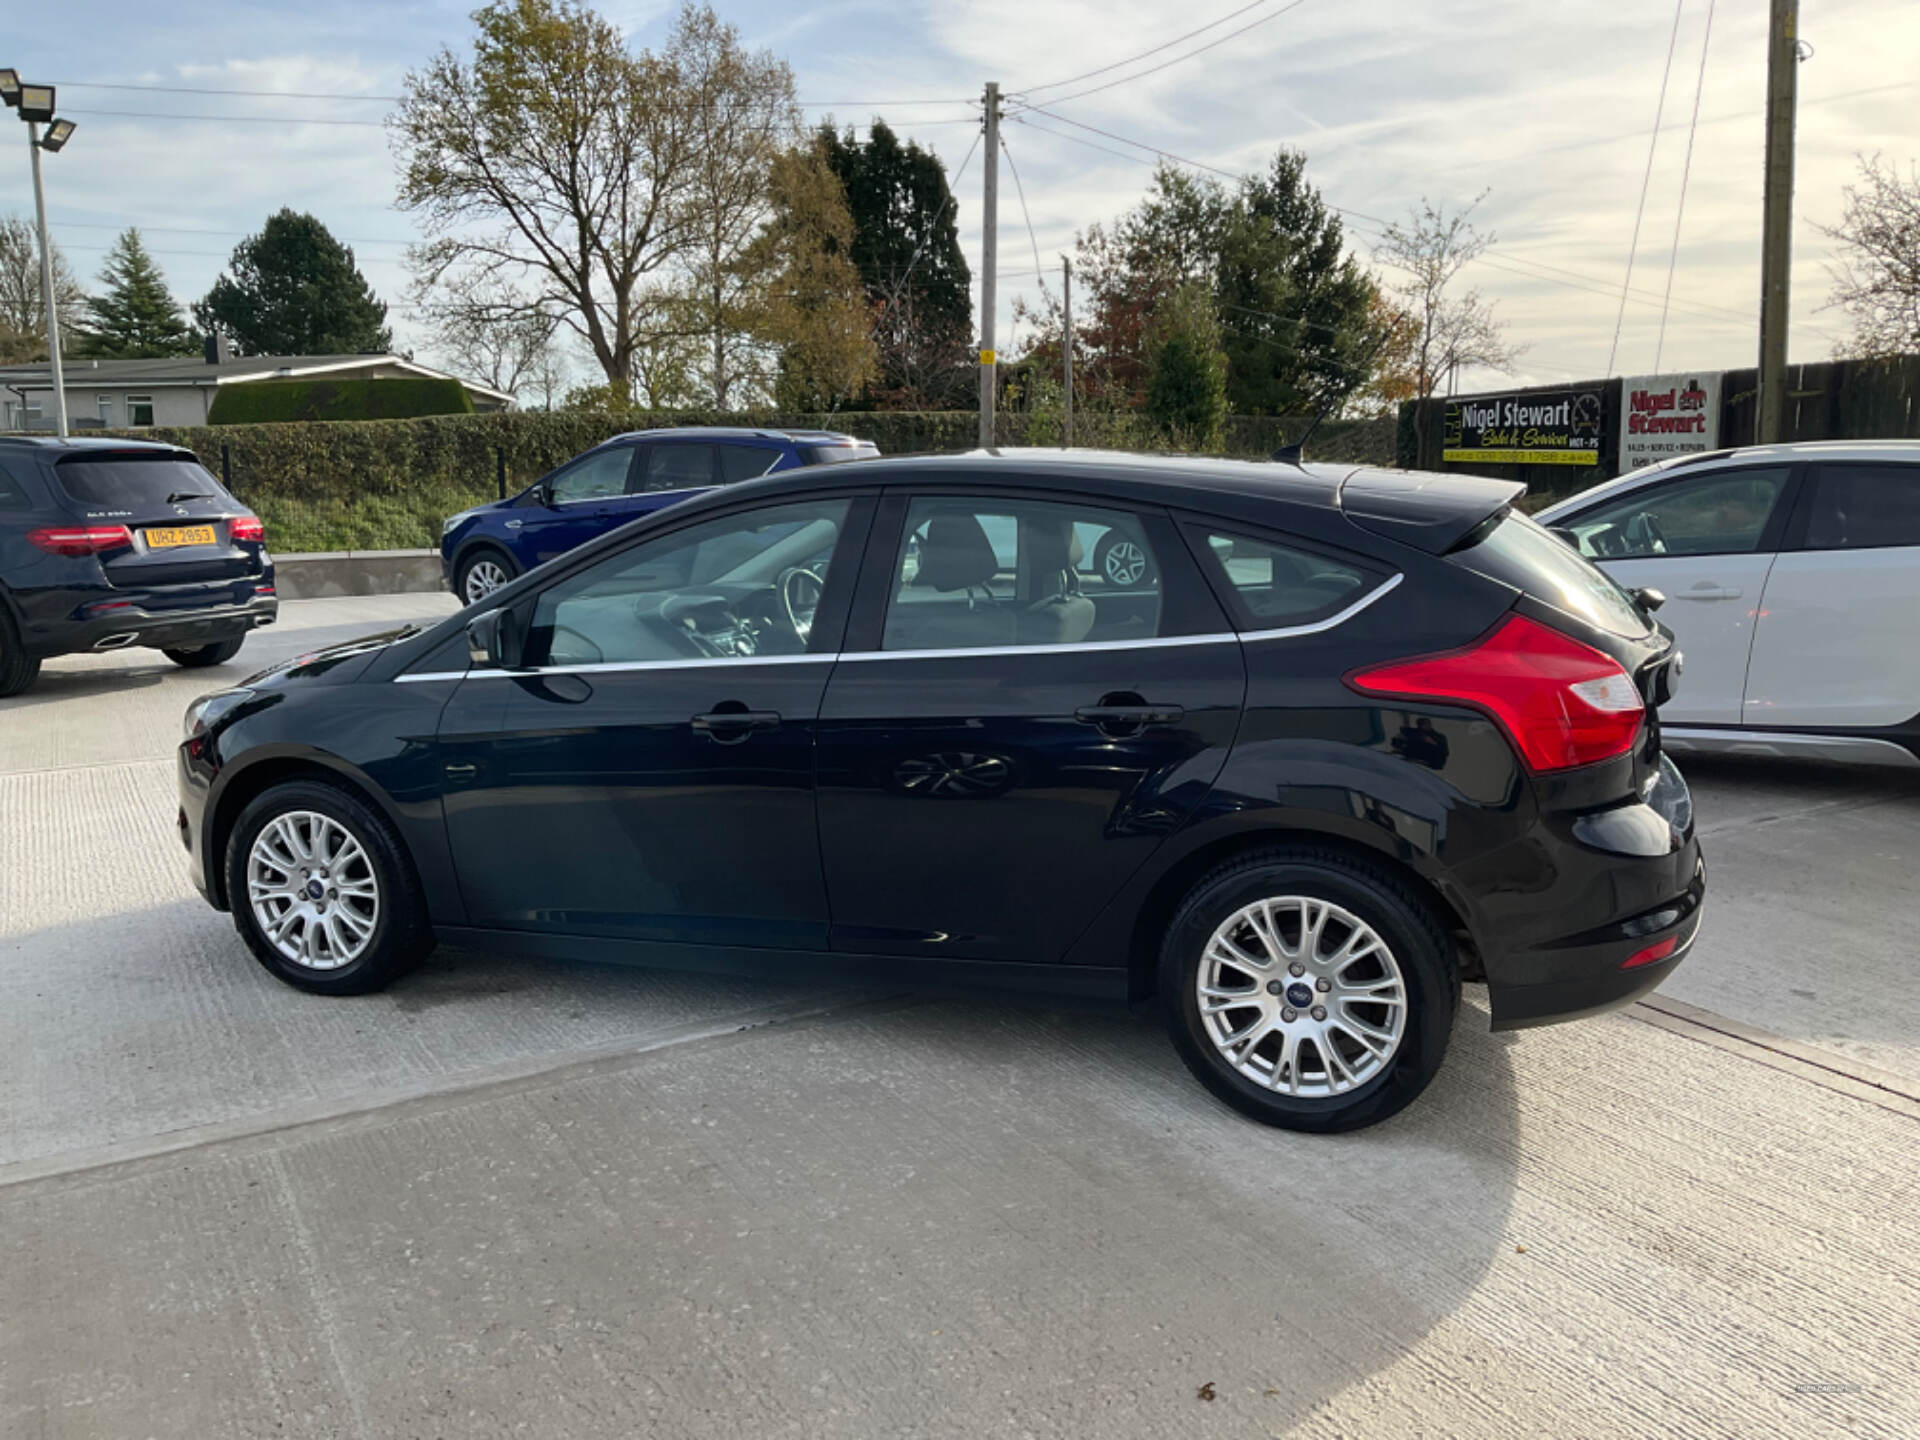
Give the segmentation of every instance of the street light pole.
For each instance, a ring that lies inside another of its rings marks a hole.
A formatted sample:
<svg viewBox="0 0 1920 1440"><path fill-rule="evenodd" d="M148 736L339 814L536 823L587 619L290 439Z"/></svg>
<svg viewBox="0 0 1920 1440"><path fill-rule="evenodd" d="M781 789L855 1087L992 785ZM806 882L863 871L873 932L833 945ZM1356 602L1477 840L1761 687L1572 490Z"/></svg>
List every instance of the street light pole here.
<svg viewBox="0 0 1920 1440"><path fill-rule="evenodd" d="M28 121L28 127L33 183L37 214L40 263L56 420L57 434L64 439L69 431L52 261L41 168L41 146L38 123Z"/></svg>

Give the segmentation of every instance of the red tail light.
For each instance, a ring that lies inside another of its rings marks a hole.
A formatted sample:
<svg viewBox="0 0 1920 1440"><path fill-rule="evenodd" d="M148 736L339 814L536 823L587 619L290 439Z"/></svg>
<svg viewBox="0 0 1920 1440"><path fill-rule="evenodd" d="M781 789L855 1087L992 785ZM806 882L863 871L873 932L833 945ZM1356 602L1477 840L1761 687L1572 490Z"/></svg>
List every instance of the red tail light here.
<svg viewBox="0 0 1920 1440"><path fill-rule="evenodd" d="M38 548L49 553L74 558L81 558L133 546L132 531L125 525L107 526L68 526L43 528L30 531L26 538Z"/></svg>
<svg viewBox="0 0 1920 1440"><path fill-rule="evenodd" d="M1622 755L1634 747L1644 716L1643 702L1627 672L1612 658L1557 631L1519 615L1512 615L1487 635L1465 649L1362 669L1346 677L1349 686L1367 695L1458 703L1483 711L1501 725L1530 769L1539 773L1575 767Z"/></svg>
<svg viewBox="0 0 1920 1440"><path fill-rule="evenodd" d="M229 523L229 536L231 541L260 543L264 541L264 524L259 518L251 516L234 517Z"/></svg>

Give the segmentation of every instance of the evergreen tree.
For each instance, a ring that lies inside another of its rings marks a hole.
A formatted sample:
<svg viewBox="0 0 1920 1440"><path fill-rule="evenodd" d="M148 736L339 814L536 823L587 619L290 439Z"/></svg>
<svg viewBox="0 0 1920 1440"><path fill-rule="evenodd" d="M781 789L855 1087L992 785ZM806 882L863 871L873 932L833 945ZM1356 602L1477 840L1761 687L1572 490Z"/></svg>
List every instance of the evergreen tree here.
<svg viewBox="0 0 1920 1440"><path fill-rule="evenodd" d="M105 293L86 298L88 317L77 355L96 358L153 358L193 353L199 347L157 264L145 249L137 229L129 228L117 238L101 270Z"/></svg>
<svg viewBox="0 0 1920 1440"><path fill-rule="evenodd" d="M192 313L202 329L228 334L241 353L259 355L377 354L391 349L391 331L385 326L386 306L377 300L355 263L352 250L338 242L316 217L283 209L268 219L261 232L242 241L231 254L230 275L222 274Z"/></svg>
<svg viewBox="0 0 1920 1440"><path fill-rule="evenodd" d="M869 390L869 401L910 408L943 408L964 397L976 374L970 356L972 329L970 273L958 241L955 200L940 158L911 141L903 145L888 125L876 119L864 144L850 130L842 137L828 123L818 135L828 163L842 185L854 227L850 254L877 315L874 336L879 356L879 376Z"/></svg>
<svg viewBox="0 0 1920 1440"><path fill-rule="evenodd" d="M1159 306L1148 332L1148 374L1144 408L1149 418L1175 443L1200 451L1216 447L1228 409L1227 358L1222 349L1220 327L1204 285L1189 281Z"/></svg>

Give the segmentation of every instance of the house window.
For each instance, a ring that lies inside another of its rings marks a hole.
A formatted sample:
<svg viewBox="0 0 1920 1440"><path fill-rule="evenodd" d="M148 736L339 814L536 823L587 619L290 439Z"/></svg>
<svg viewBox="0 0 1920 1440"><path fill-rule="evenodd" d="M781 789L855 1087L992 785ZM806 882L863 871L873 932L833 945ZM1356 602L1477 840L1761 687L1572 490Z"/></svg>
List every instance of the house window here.
<svg viewBox="0 0 1920 1440"><path fill-rule="evenodd" d="M37 428L42 418L42 410L39 400L8 400L6 404L6 429L14 431L22 431Z"/></svg>
<svg viewBox="0 0 1920 1440"><path fill-rule="evenodd" d="M152 400L150 396L127 395L126 400L129 427L150 427L154 424Z"/></svg>
<svg viewBox="0 0 1920 1440"><path fill-rule="evenodd" d="M114 398L110 395L104 393L97 395L97 405L100 422L103 427L111 428L115 423Z"/></svg>

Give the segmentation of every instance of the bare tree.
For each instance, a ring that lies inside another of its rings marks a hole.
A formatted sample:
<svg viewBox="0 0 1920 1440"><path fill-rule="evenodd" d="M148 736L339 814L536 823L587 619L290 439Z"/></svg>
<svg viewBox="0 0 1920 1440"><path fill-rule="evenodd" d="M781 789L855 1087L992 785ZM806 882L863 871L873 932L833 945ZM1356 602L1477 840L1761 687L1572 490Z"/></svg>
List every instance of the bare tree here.
<svg viewBox="0 0 1920 1440"><path fill-rule="evenodd" d="M585 342L612 388L628 388L647 327L643 280L679 255L688 242L693 128L683 86L669 58L629 53L617 29L575 0L494 0L473 14L477 30L470 59L443 49L423 70L409 74L390 128L402 175L397 203L418 215L433 240L410 255L418 279L429 286L457 273L464 285L501 287L523 297L527 311L552 313Z"/></svg>
<svg viewBox="0 0 1920 1440"><path fill-rule="evenodd" d="M1920 350L1920 165L1913 165L1904 180L1895 164L1883 165L1878 154L1872 157L1858 156L1859 184L1844 187L1845 204L1840 225L1820 228L1843 247L1829 267L1835 285L1830 305L1846 310L1855 329L1844 347L1846 352L1866 359Z"/></svg>
<svg viewBox="0 0 1920 1440"><path fill-rule="evenodd" d="M708 352L701 365L714 408L724 410L741 401L740 387L767 392L766 356L749 331L749 310L756 279L747 260L749 248L774 209L768 182L777 156L797 141L801 120L790 67L767 51L744 51L737 28L722 24L709 7L688 5L682 12L666 51L682 84L689 116L692 183L689 196L688 281L682 291L682 308Z"/></svg>
<svg viewBox="0 0 1920 1440"><path fill-rule="evenodd" d="M0 363L26 363L47 359L45 318L37 237L33 225L19 216L0 216ZM52 254L56 307L64 351L73 348L79 339L79 320L86 297L56 245Z"/></svg>
<svg viewBox="0 0 1920 1440"><path fill-rule="evenodd" d="M524 384L534 380L536 370L552 348L560 321L554 314L528 302L525 296L499 285L458 281L437 290L427 286L420 291L420 301L427 324L431 327L433 349L457 374L480 381L497 390L518 396Z"/></svg>
<svg viewBox="0 0 1920 1440"><path fill-rule="evenodd" d="M1453 366L1508 370L1524 349L1503 340L1505 325L1476 289L1456 290L1453 285L1463 270L1488 250L1497 237L1480 233L1469 218L1485 197L1485 192L1452 216L1423 197L1404 223L1389 223L1374 251L1375 259L1398 274L1391 288L1415 329L1406 357L1416 397L1423 401L1431 397L1445 373Z"/></svg>

